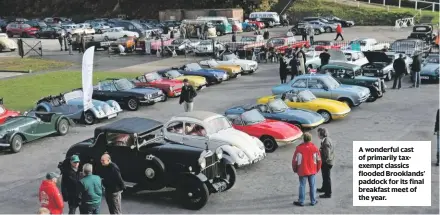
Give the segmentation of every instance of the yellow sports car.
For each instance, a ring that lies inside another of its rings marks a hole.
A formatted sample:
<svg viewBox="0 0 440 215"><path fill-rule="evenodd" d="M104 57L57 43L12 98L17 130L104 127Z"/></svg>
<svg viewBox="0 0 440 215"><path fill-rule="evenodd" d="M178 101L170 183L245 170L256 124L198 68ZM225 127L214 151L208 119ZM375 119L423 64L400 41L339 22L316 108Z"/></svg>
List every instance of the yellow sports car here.
<svg viewBox="0 0 440 215"><path fill-rule="evenodd" d="M227 72L230 78L236 78L240 73L241 75L241 67L237 65L221 65L218 63L213 59L209 60L202 61L199 63L201 66L213 69L223 70L223 71Z"/></svg>
<svg viewBox="0 0 440 215"><path fill-rule="evenodd" d="M178 70L163 70L156 73L160 74L163 78L164 77L168 79L180 80L182 81L185 79L187 79L190 85L191 85L196 89L198 90L202 89L207 86L207 81L205 77L199 76L185 76L177 71Z"/></svg>
<svg viewBox="0 0 440 215"><path fill-rule="evenodd" d="M348 115L351 110L349 106L345 103L334 100L327 99L321 98L316 98L313 93L308 90L303 90L305 91L295 92L291 91L282 95L272 96L266 96L258 99L257 102L259 104L266 104L271 100L276 98L280 98L284 100L287 105L292 108L297 108L315 111L321 115L324 119L324 123L328 123L332 120L341 119Z"/></svg>

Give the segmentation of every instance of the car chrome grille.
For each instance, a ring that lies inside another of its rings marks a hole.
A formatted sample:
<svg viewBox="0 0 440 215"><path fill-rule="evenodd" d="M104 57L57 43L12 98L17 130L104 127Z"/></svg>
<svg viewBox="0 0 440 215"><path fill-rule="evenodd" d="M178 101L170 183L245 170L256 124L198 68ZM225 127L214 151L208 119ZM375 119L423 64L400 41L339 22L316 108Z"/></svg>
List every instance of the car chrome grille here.
<svg viewBox="0 0 440 215"><path fill-rule="evenodd" d="M158 92L154 92L156 93L151 94L151 97L152 99L157 98L160 96Z"/></svg>
<svg viewBox="0 0 440 215"><path fill-rule="evenodd" d="M201 172L209 179L213 179L219 176L220 164L219 160L217 158L216 154L213 154L213 155L206 157L205 156L206 162L206 168Z"/></svg>

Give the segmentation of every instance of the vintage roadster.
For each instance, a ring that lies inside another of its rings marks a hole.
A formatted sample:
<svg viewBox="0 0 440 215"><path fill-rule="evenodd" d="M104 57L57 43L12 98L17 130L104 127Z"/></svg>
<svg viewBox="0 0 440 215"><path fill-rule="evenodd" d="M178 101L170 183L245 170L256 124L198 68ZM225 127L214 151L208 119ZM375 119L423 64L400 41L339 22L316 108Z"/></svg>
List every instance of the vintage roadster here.
<svg viewBox="0 0 440 215"><path fill-rule="evenodd" d="M204 89L208 84L207 80L205 77L192 75L184 75L177 70L173 70L165 69L167 70L163 70L157 71L157 73L166 79L171 80L181 81L183 84L183 80L187 79L189 84L198 90Z"/></svg>
<svg viewBox="0 0 440 215"><path fill-rule="evenodd" d="M91 163L99 176L101 167L100 158L105 152L109 154L113 162L119 166L122 178L126 182L135 183L134 187L126 191L159 190L165 188L175 188L178 194L177 198L185 208L195 210L203 208L206 204L210 194L226 191L234 186L236 179L236 171L230 160L224 156L223 151L218 148L213 151L207 149L188 146L175 142L164 140L161 134L162 123L154 120L141 118L126 118L95 129L94 136L70 147L66 154L66 159L58 164L58 168L62 169L69 168L71 155L79 155L82 164Z"/></svg>
<svg viewBox="0 0 440 215"><path fill-rule="evenodd" d="M439 82L439 69L440 67L439 54L432 54L427 56L424 61L421 68L420 75L421 81L424 81L429 82L427 81L435 82ZM414 79L413 77L415 76L411 76L412 81Z"/></svg>
<svg viewBox="0 0 440 215"><path fill-rule="evenodd" d="M137 77L133 80L131 81L138 87L152 87L160 89L164 92L163 93L169 97L179 97L181 93L183 84L183 81L174 79L166 79L156 72L152 72L154 73L146 73L142 75Z"/></svg>

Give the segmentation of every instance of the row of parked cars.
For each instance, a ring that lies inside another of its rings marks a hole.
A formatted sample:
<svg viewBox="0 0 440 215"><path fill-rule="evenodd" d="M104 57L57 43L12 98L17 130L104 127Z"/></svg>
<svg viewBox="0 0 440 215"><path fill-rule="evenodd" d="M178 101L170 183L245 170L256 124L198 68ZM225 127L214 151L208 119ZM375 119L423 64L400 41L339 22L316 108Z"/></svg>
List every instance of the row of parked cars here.
<svg viewBox="0 0 440 215"><path fill-rule="evenodd" d="M317 35L325 33L330 33L335 32L338 24L342 27L351 27L355 25L354 21L343 20L337 17L333 16L328 16L326 17L305 17L301 20L292 26L290 30L294 33L294 34L299 35L306 31L306 27L307 25L311 25L312 26L314 30L314 34Z"/></svg>

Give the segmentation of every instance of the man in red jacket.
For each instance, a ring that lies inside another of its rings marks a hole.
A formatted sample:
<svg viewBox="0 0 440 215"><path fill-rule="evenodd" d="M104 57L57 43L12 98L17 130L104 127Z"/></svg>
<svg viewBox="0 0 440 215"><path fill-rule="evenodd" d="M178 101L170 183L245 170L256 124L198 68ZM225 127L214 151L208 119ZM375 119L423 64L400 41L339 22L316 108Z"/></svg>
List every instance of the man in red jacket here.
<svg viewBox="0 0 440 215"><path fill-rule="evenodd" d="M64 204L62 196L58 189L56 184L57 182L58 175L55 173L51 172L46 175L46 180L44 180L40 186L39 193L40 206L49 209L50 213L53 214L62 214L63 212Z"/></svg>
<svg viewBox="0 0 440 215"><path fill-rule="evenodd" d="M304 142L297 146L292 160L292 167L294 172L298 174L300 183L299 190L299 200L294 202L293 204L299 206L304 206L305 194L305 187L308 180L309 183L310 190L310 194L311 206L317 205L316 196L315 175L319 172L322 164L320 152L318 148L311 142L313 136L307 132L303 136Z"/></svg>
<svg viewBox="0 0 440 215"><path fill-rule="evenodd" d="M336 28L336 32L337 34L335 40L334 38L335 42L340 36L343 42L344 40L344 39L342 35L342 29L341 24L338 24Z"/></svg>

